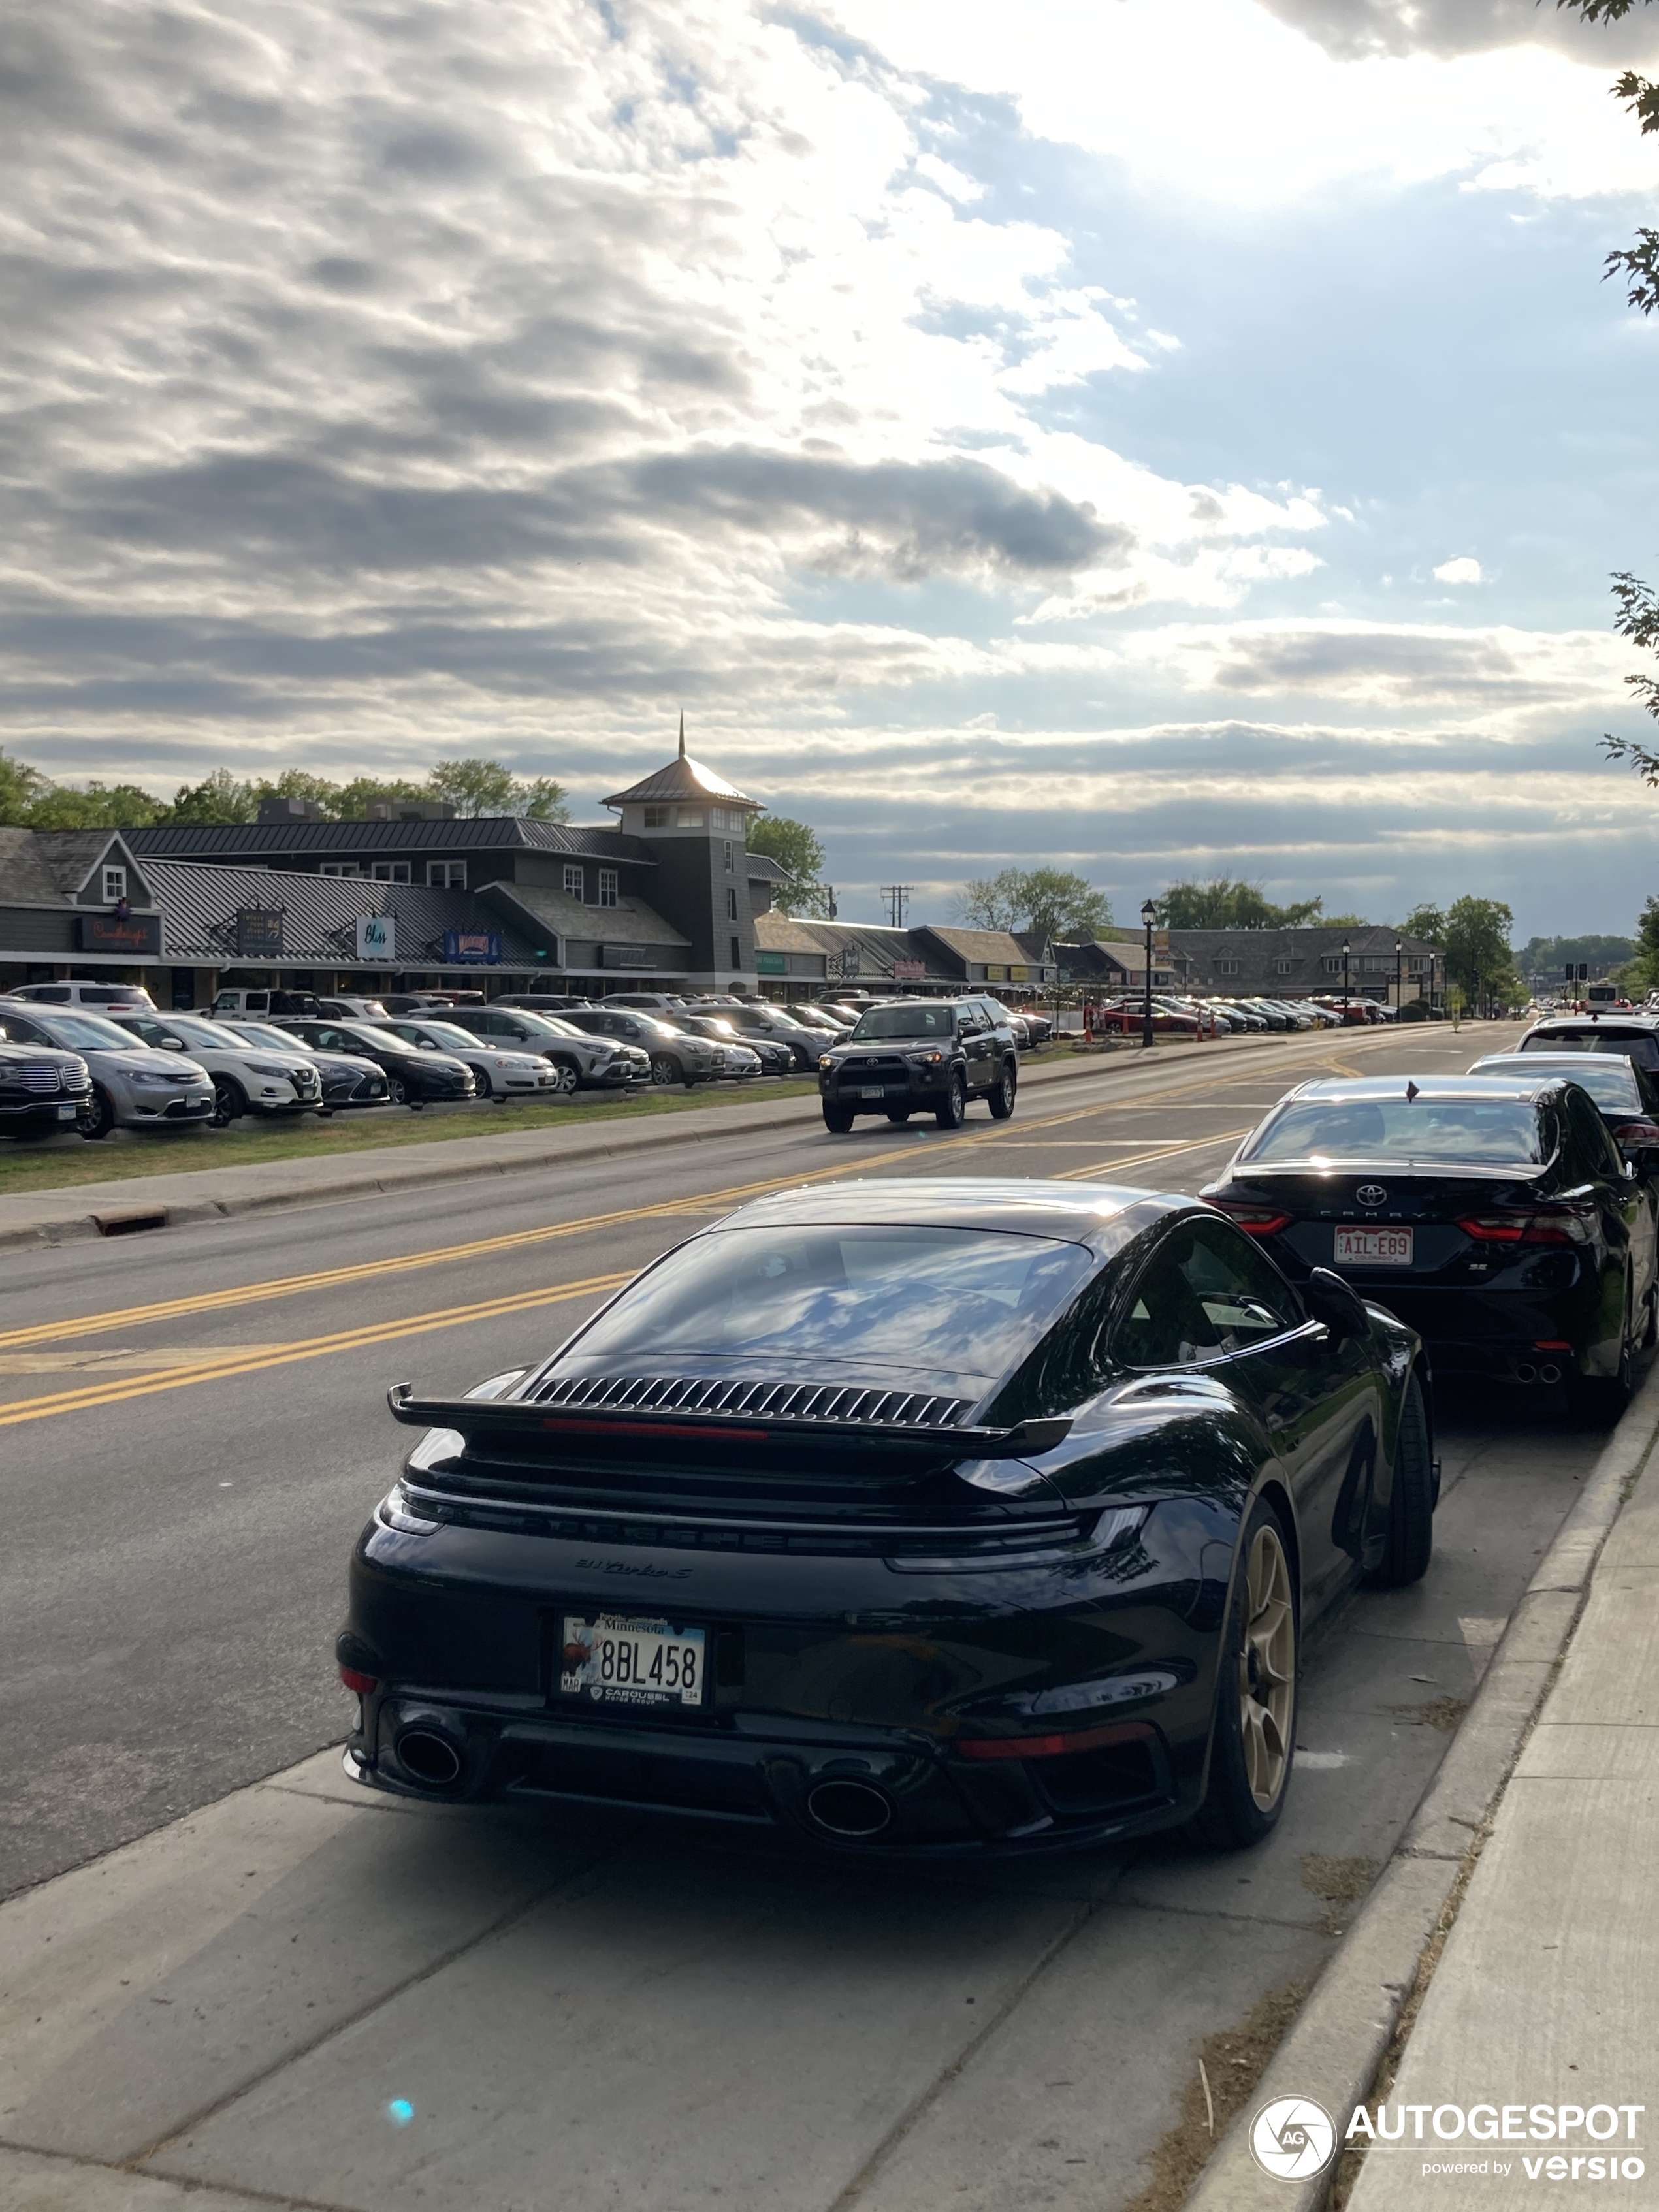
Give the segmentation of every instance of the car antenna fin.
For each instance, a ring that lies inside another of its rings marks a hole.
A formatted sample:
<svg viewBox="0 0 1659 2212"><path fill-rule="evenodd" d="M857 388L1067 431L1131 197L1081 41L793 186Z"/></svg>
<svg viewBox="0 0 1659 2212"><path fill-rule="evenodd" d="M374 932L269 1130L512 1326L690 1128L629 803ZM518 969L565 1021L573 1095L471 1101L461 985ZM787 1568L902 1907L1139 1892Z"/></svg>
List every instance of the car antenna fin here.
<svg viewBox="0 0 1659 2212"><path fill-rule="evenodd" d="M1413 1102L1419 1094L1419 1091L1414 1081L1408 1079L1405 1095L1407 1102Z"/></svg>

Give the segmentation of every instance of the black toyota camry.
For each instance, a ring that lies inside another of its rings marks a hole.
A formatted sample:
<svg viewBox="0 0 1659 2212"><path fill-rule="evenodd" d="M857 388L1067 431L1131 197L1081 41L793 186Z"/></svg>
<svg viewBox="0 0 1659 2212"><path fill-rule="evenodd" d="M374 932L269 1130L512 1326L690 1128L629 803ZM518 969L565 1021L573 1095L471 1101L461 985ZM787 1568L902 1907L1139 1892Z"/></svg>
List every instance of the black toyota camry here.
<svg viewBox="0 0 1659 2212"><path fill-rule="evenodd" d="M1633 1348L1653 1334L1656 1292L1655 1217L1635 1158L1624 1159L1589 1094L1559 1069L1498 1074L1396 1076L1307 1084L1286 1095L1242 1146L1223 1176L1205 1193L1295 1278L1320 1265L1336 1268L1367 1297L1383 1300L1428 1343L1437 1370L1529 1383L1564 1382L1582 1419L1612 1420L1632 1395Z"/></svg>
<svg viewBox="0 0 1659 2212"><path fill-rule="evenodd" d="M592 1801L783 1832L851 1851L1041 1848L1131 1835L1188 1821L1213 1846L1247 1845L1274 1824L1294 1755L1299 1639L1311 1619L1353 1582L1410 1583L1429 1561L1435 1492L1426 1369L1414 1334L1323 1270L1295 1288L1248 1236L1193 1200L1098 1186L988 1181L854 1184L763 1200L701 1232L650 1266L550 1358L445 1402L392 1390L396 1419L425 1431L356 1546L337 1661L361 1705L346 1763L363 1783L420 1798Z"/></svg>

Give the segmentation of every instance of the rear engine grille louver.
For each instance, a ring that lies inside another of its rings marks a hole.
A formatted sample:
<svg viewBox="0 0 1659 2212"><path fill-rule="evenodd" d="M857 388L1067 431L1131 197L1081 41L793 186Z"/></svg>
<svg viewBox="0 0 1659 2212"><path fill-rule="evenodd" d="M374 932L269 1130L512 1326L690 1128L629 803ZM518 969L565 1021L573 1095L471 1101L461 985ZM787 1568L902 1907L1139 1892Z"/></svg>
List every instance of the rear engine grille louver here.
<svg viewBox="0 0 1659 2212"><path fill-rule="evenodd" d="M972 1401L895 1390L698 1377L585 1376L550 1379L528 1394L533 1402L567 1407L683 1413L776 1420L891 1425L896 1427L939 1429L959 1425Z"/></svg>

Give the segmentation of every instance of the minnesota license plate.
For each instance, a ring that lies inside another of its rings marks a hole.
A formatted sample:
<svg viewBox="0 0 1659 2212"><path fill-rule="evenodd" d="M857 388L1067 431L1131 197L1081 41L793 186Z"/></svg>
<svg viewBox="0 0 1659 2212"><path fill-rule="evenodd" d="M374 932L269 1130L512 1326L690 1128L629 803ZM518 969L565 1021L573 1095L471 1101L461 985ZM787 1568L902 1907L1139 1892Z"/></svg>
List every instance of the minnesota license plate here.
<svg viewBox="0 0 1659 2212"><path fill-rule="evenodd" d="M680 1627L661 1620L603 1613L592 1618L565 1617L562 1640L560 1683L561 1693L586 1698L595 1702L642 1706L669 1705L698 1707L705 1701L705 1631L699 1627Z"/></svg>
<svg viewBox="0 0 1659 2212"><path fill-rule="evenodd" d="M1414 1263L1414 1231L1409 1228L1375 1227L1354 1228L1339 1226L1335 1229L1334 1258L1336 1266L1409 1267Z"/></svg>
<svg viewBox="0 0 1659 2212"><path fill-rule="evenodd" d="M73 1121L77 1118L79 1109L74 1103L59 1103L57 1108L57 1118L60 1121Z"/></svg>
<svg viewBox="0 0 1659 2212"><path fill-rule="evenodd" d="M881 1085L861 1087L857 1095L864 1100L880 1100L885 1097L885 1087Z"/></svg>

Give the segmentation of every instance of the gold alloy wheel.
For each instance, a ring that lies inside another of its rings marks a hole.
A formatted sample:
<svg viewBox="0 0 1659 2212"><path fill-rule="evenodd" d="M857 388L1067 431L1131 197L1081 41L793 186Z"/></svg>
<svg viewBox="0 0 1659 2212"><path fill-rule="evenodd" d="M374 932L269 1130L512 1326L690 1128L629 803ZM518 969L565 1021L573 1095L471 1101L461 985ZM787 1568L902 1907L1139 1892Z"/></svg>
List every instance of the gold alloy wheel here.
<svg viewBox="0 0 1659 2212"><path fill-rule="evenodd" d="M1295 1621L1287 1559L1279 1531L1271 1524L1258 1530L1247 1564L1243 1642L1238 1662L1242 1741L1247 1779L1256 1807L1265 1813L1275 1805L1284 1787L1290 1758L1296 1653Z"/></svg>

